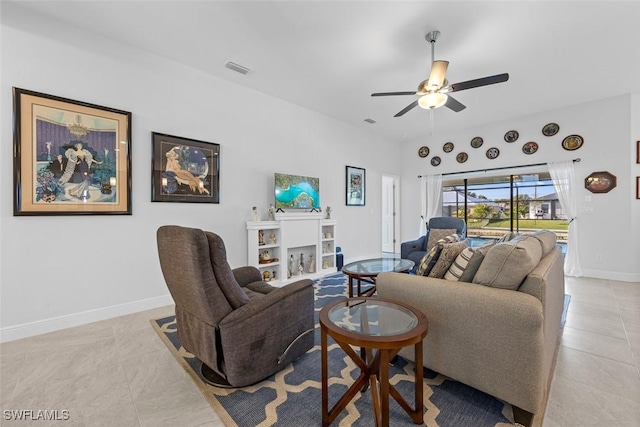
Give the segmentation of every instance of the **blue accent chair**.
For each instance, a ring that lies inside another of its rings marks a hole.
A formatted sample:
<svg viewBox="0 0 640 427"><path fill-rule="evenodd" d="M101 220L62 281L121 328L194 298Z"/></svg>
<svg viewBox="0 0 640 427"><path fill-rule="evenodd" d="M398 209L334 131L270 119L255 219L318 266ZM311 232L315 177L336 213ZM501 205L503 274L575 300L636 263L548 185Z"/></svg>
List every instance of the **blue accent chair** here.
<svg viewBox="0 0 640 427"><path fill-rule="evenodd" d="M402 243L401 246L401 258L412 260L417 266L427 251L427 246L430 229L455 229L457 234L459 234L464 238L466 238L466 224L463 218L447 217L435 217L430 219L427 225L427 234L415 240Z"/></svg>

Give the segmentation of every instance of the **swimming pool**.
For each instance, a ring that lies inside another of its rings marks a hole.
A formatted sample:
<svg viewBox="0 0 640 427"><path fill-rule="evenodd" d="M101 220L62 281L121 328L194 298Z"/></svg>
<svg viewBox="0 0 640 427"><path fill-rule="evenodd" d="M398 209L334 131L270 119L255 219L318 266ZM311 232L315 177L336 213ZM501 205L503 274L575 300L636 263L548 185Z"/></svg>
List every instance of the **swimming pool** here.
<svg viewBox="0 0 640 427"><path fill-rule="evenodd" d="M467 238L470 242L470 246L473 247L481 246L491 241L494 241L498 239L496 238L484 237L479 237L475 236L471 237L468 236ZM563 241L556 242L560 247L563 254L566 254L566 248L567 244Z"/></svg>

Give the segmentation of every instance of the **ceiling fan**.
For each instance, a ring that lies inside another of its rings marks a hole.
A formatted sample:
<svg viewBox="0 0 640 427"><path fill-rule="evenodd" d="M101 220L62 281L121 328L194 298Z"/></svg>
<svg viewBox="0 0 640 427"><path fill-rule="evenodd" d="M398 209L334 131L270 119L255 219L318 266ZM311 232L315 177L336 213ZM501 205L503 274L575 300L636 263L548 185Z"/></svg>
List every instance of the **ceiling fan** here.
<svg viewBox="0 0 640 427"><path fill-rule="evenodd" d="M440 31L431 31L424 38L431 43L431 60L432 65L429 78L421 82L418 86L417 91L373 93L371 96L375 97L380 96L395 96L414 95L419 97L419 98L397 113L394 117L400 117L417 106L427 109L433 109L445 106L457 113L467 107L448 94L450 93L493 84L500 83L507 81L509 77L508 73L500 74L457 83L449 84L445 77L449 62L440 60L434 60L434 49L435 43L440 35Z"/></svg>

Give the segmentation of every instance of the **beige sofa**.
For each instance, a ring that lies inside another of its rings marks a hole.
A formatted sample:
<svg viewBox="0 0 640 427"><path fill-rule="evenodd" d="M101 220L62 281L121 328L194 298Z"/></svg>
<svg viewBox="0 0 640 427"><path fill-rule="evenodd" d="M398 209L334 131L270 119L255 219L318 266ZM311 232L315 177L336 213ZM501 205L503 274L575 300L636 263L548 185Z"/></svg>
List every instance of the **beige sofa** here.
<svg viewBox="0 0 640 427"><path fill-rule="evenodd" d="M515 291L474 283L469 283L398 273L381 273L377 279L378 296L407 303L419 309L427 316L429 323L428 333L424 343L423 366L512 404L515 422L527 426L532 424L534 416L543 414L559 336L564 297L563 256L554 239L553 245L540 243L541 249L537 264ZM399 355L413 361L413 349L404 348ZM505 243L500 247L518 253L519 248L509 248ZM497 271L495 264L481 275ZM479 269L473 281L482 273ZM485 266L486 258L480 266Z"/></svg>

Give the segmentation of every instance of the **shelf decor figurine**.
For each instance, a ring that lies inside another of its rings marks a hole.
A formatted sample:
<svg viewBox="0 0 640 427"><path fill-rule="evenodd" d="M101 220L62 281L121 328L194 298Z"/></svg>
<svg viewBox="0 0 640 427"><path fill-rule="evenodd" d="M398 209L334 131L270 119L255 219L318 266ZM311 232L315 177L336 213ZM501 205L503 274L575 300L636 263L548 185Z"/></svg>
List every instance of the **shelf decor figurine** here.
<svg viewBox="0 0 640 427"><path fill-rule="evenodd" d="M331 207L329 206L327 206L326 213L326 219L331 219Z"/></svg>
<svg viewBox="0 0 640 427"><path fill-rule="evenodd" d="M254 222L259 222L260 220L257 207L255 205L252 209L253 213L253 218Z"/></svg>
<svg viewBox="0 0 640 427"><path fill-rule="evenodd" d="M258 243L260 246L265 245L264 238L264 230L259 230L258 233Z"/></svg>
<svg viewBox="0 0 640 427"><path fill-rule="evenodd" d="M269 236L269 243L272 245L276 244L276 236L275 232L272 231Z"/></svg>
<svg viewBox="0 0 640 427"><path fill-rule="evenodd" d="M289 278L290 278L294 275L295 267L295 262L293 254L290 255L288 274L289 272Z"/></svg>
<svg viewBox="0 0 640 427"><path fill-rule="evenodd" d="M268 212L268 217L269 221L275 221L275 215L276 211L274 206L272 203L269 207Z"/></svg>
<svg viewBox="0 0 640 427"><path fill-rule="evenodd" d="M313 254L310 254L309 257L308 272L311 273L315 273L315 264L313 256Z"/></svg>

